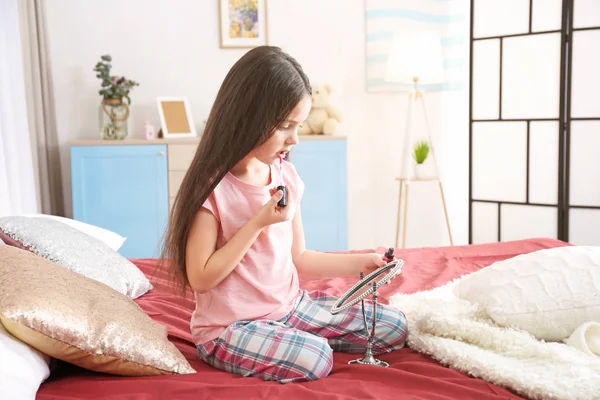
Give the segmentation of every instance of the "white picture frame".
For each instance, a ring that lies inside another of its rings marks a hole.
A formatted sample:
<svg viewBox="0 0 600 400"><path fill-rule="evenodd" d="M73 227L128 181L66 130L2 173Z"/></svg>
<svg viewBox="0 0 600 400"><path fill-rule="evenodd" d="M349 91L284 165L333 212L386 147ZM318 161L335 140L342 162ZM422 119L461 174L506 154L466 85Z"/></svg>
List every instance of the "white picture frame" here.
<svg viewBox="0 0 600 400"><path fill-rule="evenodd" d="M157 97L157 106L160 118L162 134L162 138L187 138L196 137L197 135L189 101L187 97Z"/></svg>
<svg viewBox="0 0 600 400"><path fill-rule="evenodd" d="M218 0L219 14L219 26L220 48L251 48L263 45L268 45L268 29L267 0Z"/></svg>

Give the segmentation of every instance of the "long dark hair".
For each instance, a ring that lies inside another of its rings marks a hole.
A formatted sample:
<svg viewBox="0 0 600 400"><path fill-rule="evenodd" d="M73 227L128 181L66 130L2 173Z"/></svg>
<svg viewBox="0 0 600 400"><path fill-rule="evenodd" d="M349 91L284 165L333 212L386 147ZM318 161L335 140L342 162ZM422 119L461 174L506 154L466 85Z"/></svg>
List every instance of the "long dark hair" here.
<svg viewBox="0 0 600 400"><path fill-rule="evenodd" d="M226 76L217 95L208 117L206 125L194 157L180 187L172 208L160 258L162 262L166 262L176 280L184 291L189 285L186 270L186 243L193 219L209 195L228 172L255 148L268 140L275 128L280 125L299 102L306 96L310 96L312 91L309 80L296 60L276 46L262 46L250 50L235 63Z"/></svg>

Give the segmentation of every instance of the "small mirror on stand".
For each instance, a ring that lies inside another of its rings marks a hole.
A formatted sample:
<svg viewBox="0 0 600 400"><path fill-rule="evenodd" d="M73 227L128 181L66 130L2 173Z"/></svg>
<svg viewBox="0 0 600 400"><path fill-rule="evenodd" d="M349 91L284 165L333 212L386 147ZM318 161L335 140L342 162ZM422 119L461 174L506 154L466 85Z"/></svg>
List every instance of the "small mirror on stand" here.
<svg viewBox="0 0 600 400"><path fill-rule="evenodd" d="M365 353L363 357L359 359L350 361L349 364L355 363L388 367L389 364L374 357L372 350L375 333L378 296L378 288L385 284L390 282L393 277L399 273L404 264L404 260L393 260L384 266L363 277L361 273L361 279L344 294L332 307L330 313L336 314L353 306L361 302L364 325L367 340ZM372 295L373 303L373 307L371 329L369 329L364 302L369 295Z"/></svg>

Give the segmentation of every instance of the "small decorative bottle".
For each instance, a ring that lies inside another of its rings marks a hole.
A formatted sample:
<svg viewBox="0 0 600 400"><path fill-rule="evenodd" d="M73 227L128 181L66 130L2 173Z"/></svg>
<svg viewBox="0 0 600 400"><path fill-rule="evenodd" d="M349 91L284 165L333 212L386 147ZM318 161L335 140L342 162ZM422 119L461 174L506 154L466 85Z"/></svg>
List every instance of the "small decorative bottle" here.
<svg viewBox="0 0 600 400"><path fill-rule="evenodd" d="M144 125L143 132L143 138L147 140L151 140L155 139L155 129L153 125L151 125L149 121L146 121Z"/></svg>

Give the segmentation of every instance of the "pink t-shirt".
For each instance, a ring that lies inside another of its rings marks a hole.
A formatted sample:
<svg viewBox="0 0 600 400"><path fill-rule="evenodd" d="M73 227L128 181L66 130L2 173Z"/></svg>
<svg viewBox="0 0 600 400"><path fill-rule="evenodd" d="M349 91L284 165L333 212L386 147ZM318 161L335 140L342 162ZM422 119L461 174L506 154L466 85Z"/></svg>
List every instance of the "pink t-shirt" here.
<svg viewBox="0 0 600 400"><path fill-rule="evenodd" d="M277 320L282 318L290 312L299 290L299 281L297 271L293 263L291 250L293 237L291 220L266 227L259 236L235 269L218 285L205 294L195 293L196 307L191 320L191 333L196 346L217 338L227 326L237 321L262 319ZM261 187L251 185L228 173L205 202L204 207L213 213L220 223L220 227L217 240L217 250L225 245L243 225L247 223L270 198L269 189L280 184L279 166L271 166L271 184ZM304 185L291 162L284 161L283 167L285 184L294 197L298 208L304 189Z"/></svg>

